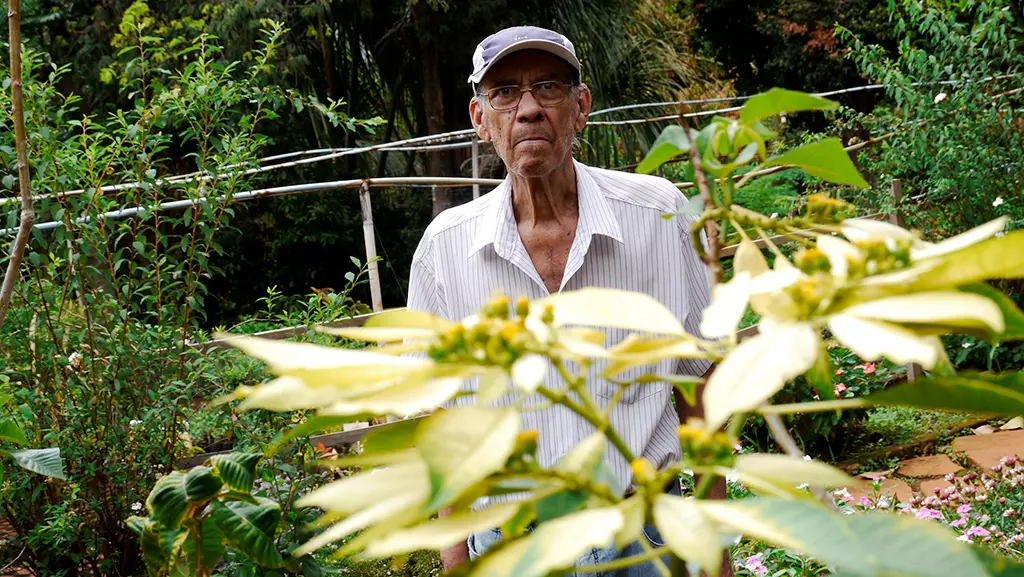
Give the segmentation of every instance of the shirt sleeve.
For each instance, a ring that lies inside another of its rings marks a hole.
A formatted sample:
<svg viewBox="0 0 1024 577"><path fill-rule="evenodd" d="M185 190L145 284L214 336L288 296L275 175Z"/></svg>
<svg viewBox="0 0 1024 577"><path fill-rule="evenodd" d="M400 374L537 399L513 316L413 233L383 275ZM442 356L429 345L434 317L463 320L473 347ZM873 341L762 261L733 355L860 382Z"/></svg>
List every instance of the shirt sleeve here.
<svg viewBox="0 0 1024 577"><path fill-rule="evenodd" d="M407 305L407 309L426 312L445 318L450 318L436 275L429 240L424 239L416 251L411 265Z"/></svg>
<svg viewBox="0 0 1024 577"><path fill-rule="evenodd" d="M684 328L689 334L703 338L700 328L703 312L710 305L711 299L710 289L711 285L710 271L693 246L689 223L696 221L694 217L687 215L674 217L679 221L681 246L685 273L685 288L688 298L687 305L687 316L684 320ZM702 376L712 364L708 361L701 359L680 359L679 373L694 376ZM706 251L707 243L704 232L701 232L701 239Z"/></svg>

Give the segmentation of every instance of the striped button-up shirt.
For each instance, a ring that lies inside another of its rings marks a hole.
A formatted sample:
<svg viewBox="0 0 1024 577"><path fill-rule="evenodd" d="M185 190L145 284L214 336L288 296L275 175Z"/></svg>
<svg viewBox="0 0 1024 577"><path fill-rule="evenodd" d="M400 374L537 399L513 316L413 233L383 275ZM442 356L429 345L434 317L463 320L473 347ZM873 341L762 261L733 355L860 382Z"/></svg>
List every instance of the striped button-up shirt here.
<svg viewBox="0 0 1024 577"><path fill-rule="evenodd" d="M663 218L664 214L676 211L683 194L672 184L663 178L597 169L575 162L579 213L577 226L559 291L598 286L643 292L663 302L683 323L688 332L699 336L700 315L710 301L708 271L692 246L688 217ZM425 311L456 321L479 312L483 305L499 292L513 299L523 296L533 300L550 295L521 240L513 213L510 179L477 200L442 212L428 227L414 255L411 269L408 308ZM679 422L671 403L671 387L663 382L631 386L609 416L612 424L635 455L641 455L660 468L680 459L681 451L676 432ZM595 431L594 427L560 405L523 413L523 428L539 431L537 459L546 468ZM700 360L667 360L654 367L639 367L618 377L633 378L647 372L702 375L710 365ZM601 364L594 363L588 376L588 388L600 407L605 408L619 387L600 378ZM622 490L632 484L630 466L609 443L605 459ZM629 334L625 330L607 329L606 345L612 346ZM550 386L563 384L554 366L544 380ZM514 397L507 395L493 404L509 407ZM453 405L474 403L472 395L458 398ZM476 383L465 384L470 391Z"/></svg>

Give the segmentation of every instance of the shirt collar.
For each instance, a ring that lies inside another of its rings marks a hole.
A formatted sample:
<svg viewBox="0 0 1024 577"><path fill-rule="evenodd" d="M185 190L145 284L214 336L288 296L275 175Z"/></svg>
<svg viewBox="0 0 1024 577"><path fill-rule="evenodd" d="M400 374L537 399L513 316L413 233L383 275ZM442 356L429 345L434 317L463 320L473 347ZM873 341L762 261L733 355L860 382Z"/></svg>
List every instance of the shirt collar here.
<svg viewBox="0 0 1024 577"><path fill-rule="evenodd" d="M520 242L517 225L512 208L512 190L510 177L506 177L502 183L487 195L490 202L484 213L469 252L470 257L488 245L493 245L495 252L500 256L508 260ZM579 208L577 236L589 247L591 237L596 234L604 235L620 243L623 242L620 225L604 193L586 165L574 160Z"/></svg>

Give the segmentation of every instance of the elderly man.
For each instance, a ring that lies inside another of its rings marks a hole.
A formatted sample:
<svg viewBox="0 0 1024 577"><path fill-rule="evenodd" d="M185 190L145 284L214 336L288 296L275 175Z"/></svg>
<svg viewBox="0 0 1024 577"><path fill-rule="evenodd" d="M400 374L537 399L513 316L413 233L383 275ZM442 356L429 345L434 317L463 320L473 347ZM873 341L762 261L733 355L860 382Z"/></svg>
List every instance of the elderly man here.
<svg viewBox="0 0 1024 577"><path fill-rule="evenodd" d="M675 210L681 193L665 179L586 167L572 158L574 140L586 125L592 102L590 90L581 81L581 65L569 40L556 32L534 27L516 27L497 32L480 43L473 57L474 72L468 79L476 91L468 109L478 137L493 144L509 175L492 193L442 213L428 227L412 261L408 308L427 311L455 320L474 314L498 291L510 297L541 298L560 291L593 286L611 287L647 293L668 306L694 335L698 333L701 312L709 303L708 271L690 244L689 224L682 217L666 221L661 215ZM631 387L611 414L611 421L634 453L661 467L679 460L681 451L676 431L686 404L679 402L680 416L673 408L668 384ZM560 406L524 414L524 427L539 430L538 460L547 467L593 432L593 427ZM467 543L441 553L446 570L480 554L502 537L496 529L472 535ZM610 545L582 556L577 565L593 564L644 551L636 542L619 552ZM705 375L711 367L702 361L665 361L657 372ZM608 451L607 463L624 490L632 481L629 464L614 451ZM594 373L588 380L591 394L605 408L618 387L602 380ZM649 562L615 575L642 577L658 574ZM653 526L643 532L652 546L664 544ZM625 338L625 331L610 330L608 337L611 344ZM559 382L554 368L545 382ZM665 490L679 492L678 483Z"/></svg>

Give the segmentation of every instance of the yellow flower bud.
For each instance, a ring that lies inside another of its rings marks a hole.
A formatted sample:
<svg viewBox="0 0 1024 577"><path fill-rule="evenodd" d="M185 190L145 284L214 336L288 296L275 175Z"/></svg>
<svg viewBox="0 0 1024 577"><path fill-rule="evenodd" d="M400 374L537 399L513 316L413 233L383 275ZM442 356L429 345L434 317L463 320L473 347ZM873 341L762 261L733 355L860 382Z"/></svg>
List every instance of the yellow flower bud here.
<svg viewBox="0 0 1024 577"><path fill-rule="evenodd" d="M801 249L794 257L794 262L798 268L806 274L812 274L819 271L824 272L831 272L831 266L827 255L817 248Z"/></svg>
<svg viewBox="0 0 1024 577"><path fill-rule="evenodd" d="M657 474L657 472L651 463L646 458L639 458L632 461L630 465L634 476L634 481L639 485L643 485L652 482Z"/></svg>
<svg viewBox="0 0 1024 577"><path fill-rule="evenodd" d="M528 316L530 304L528 299L525 297L519 297L516 302L516 314L520 317L524 317Z"/></svg>
<svg viewBox="0 0 1024 577"><path fill-rule="evenodd" d="M509 309L510 301L508 297L504 296L497 296L488 302L484 309L484 316L492 318L507 319L509 315Z"/></svg>
<svg viewBox="0 0 1024 577"><path fill-rule="evenodd" d="M554 317L553 306L549 304L546 304L541 319L545 324L552 324L554 321Z"/></svg>
<svg viewBox="0 0 1024 577"><path fill-rule="evenodd" d="M516 439L514 453L517 454L533 454L536 452L539 433L536 429L530 429L520 432Z"/></svg>

